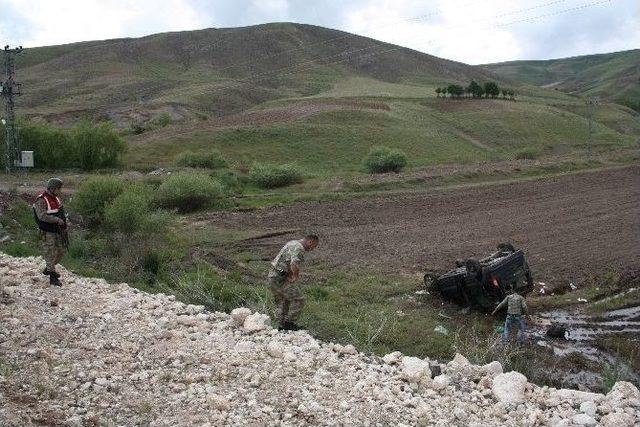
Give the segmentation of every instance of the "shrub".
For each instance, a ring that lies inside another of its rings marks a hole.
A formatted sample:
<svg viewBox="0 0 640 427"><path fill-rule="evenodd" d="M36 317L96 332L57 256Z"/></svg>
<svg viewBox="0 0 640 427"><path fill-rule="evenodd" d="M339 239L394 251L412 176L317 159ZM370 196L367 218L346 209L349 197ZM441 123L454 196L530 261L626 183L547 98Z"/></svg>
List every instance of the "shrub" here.
<svg viewBox="0 0 640 427"><path fill-rule="evenodd" d="M101 224L104 220L105 207L125 190L125 183L121 180L117 178L108 176L100 176L89 179L80 186L74 197L74 205L77 211L87 219L91 225Z"/></svg>
<svg viewBox="0 0 640 427"><path fill-rule="evenodd" d="M273 188L282 187L303 182L302 175L294 165L277 165L255 164L249 171L250 180L259 187L264 188Z"/></svg>
<svg viewBox="0 0 640 427"><path fill-rule="evenodd" d="M517 151L516 151L514 155L515 159L524 160L526 159L531 160L538 158L541 154L540 150L533 148L524 148Z"/></svg>
<svg viewBox="0 0 640 427"><path fill-rule="evenodd" d="M130 189L115 197L105 208L105 222L112 228L126 234L132 234L140 230L148 219L150 211L148 196L142 191L134 189Z"/></svg>
<svg viewBox="0 0 640 427"><path fill-rule="evenodd" d="M399 172L407 165L407 157L402 151L382 146L377 147L373 147L367 156L364 161L367 170L371 173Z"/></svg>
<svg viewBox="0 0 640 427"><path fill-rule="evenodd" d="M78 166L85 170L91 170L100 168L117 166L120 154L124 152L126 148L125 142L121 139L111 125L107 123L102 123L95 126L86 121L84 121L75 126L71 131L71 137L73 145L78 157Z"/></svg>
<svg viewBox="0 0 640 427"><path fill-rule="evenodd" d="M191 151L184 152L177 156L176 161L177 165L186 167L203 168L207 168L214 169L226 167L226 162L219 151L214 150L207 153L203 153L189 152Z"/></svg>
<svg viewBox="0 0 640 427"><path fill-rule="evenodd" d="M155 117L152 121L153 126L158 127L164 127L174 122L173 121L172 116L167 113L161 113L159 116Z"/></svg>
<svg viewBox="0 0 640 427"><path fill-rule="evenodd" d="M187 212L196 210L219 200L224 196L224 187L217 181L205 174L184 172L186 173L178 173L170 177L161 184L156 192L157 198L157 203L161 206L167 208L174 208L181 212Z"/></svg>

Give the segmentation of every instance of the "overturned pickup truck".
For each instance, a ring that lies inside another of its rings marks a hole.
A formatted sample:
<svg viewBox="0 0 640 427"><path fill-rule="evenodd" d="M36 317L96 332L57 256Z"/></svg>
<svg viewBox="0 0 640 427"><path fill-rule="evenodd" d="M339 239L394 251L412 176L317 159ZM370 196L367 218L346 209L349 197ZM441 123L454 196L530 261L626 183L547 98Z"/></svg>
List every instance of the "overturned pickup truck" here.
<svg viewBox="0 0 640 427"><path fill-rule="evenodd" d="M424 279L425 286L429 292L438 292L444 297L466 307L475 307L485 310L491 310L509 293L515 291L525 294L533 290L533 281L529 267L525 260L524 253L508 243L501 243L495 252L485 258L478 260L471 259L456 262L456 268L444 274L440 275L429 272L425 274Z"/></svg>

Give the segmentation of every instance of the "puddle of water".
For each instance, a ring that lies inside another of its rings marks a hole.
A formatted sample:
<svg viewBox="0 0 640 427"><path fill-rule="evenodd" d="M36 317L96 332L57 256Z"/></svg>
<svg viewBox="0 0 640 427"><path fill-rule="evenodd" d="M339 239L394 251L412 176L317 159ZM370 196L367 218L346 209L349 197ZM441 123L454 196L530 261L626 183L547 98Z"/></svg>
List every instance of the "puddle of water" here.
<svg viewBox="0 0 640 427"><path fill-rule="evenodd" d="M530 332L539 345L552 349L556 356L566 356L573 353L577 353L589 360L598 363L606 363L617 367L636 382L640 382L640 376L629 366L615 355L602 350L594 345L595 340L623 333L637 334L640 339L640 306L637 306L610 311L594 316L563 310L544 312L530 317ZM600 374L582 371L577 374L567 373L566 379L571 380L570 375L574 376L577 384L589 383L597 387L601 380ZM552 339L546 336L546 331L552 323L558 324L566 328L568 332L566 340Z"/></svg>

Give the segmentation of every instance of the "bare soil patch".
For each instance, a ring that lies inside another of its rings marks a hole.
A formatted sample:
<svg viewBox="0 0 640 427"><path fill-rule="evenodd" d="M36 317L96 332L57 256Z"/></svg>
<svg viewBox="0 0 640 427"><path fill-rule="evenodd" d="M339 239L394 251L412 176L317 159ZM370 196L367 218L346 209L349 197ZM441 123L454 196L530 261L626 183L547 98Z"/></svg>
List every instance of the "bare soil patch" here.
<svg viewBox="0 0 640 427"><path fill-rule="evenodd" d="M536 280L577 282L612 269L635 268L640 266L640 165L623 168L567 175L548 179L441 191L435 190L418 193L386 195L348 201L303 203L251 212L224 212L206 215L217 227L261 231L296 228L318 232L322 239L320 249L310 257L314 263L324 267L369 268L384 272L418 273L426 268L443 270L451 267L455 259L481 256L500 242L509 241L524 249ZM287 236L240 242L236 250L253 250L262 258L274 254Z"/></svg>

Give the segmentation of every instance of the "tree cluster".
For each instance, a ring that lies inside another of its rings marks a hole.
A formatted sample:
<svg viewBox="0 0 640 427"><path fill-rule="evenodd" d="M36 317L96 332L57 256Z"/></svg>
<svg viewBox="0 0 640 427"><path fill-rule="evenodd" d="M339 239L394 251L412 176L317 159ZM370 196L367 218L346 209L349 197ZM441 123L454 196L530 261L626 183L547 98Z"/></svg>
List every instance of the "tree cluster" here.
<svg viewBox="0 0 640 427"><path fill-rule="evenodd" d="M485 97L488 98L498 98L501 94L503 99L509 99L514 100L516 95L514 90L507 88L500 88L496 82L487 82L482 85L473 80L469 85L465 87L457 84L451 84L445 87L438 87L435 91L438 97L442 96L447 98L447 94L452 98L460 98L464 97L479 98Z"/></svg>

